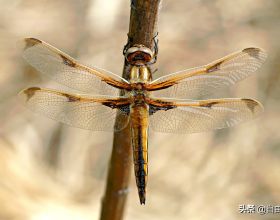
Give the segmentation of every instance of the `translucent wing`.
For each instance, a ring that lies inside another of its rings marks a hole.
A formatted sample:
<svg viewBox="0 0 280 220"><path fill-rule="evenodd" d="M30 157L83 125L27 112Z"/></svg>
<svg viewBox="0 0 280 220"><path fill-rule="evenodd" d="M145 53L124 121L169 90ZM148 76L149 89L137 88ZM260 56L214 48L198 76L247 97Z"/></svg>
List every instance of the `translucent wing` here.
<svg viewBox="0 0 280 220"><path fill-rule="evenodd" d="M29 88L19 93L19 96L28 108L36 112L43 114L48 117L71 126L89 130L102 131L117 131L126 127L128 123L128 115L123 111L118 111L118 108L125 108L129 104L127 99L121 97L115 98L104 96L88 97L69 94L53 90L37 88L36 86L32 88ZM118 113L123 120L118 120L118 122L114 127L115 118Z"/></svg>
<svg viewBox="0 0 280 220"><path fill-rule="evenodd" d="M118 95L119 90L111 86L112 85L119 88L126 88L129 84L126 80L115 74L95 67L90 68L79 63L73 58L52 46L40 40L33 38L27 38L20 42L23 49L23 56L32 66L52 79L60 83L69 87L80 91L89 92L93 92L98 94L107 95Z"/></svg>
<svg viewBox="0 0 280 220"><path fill-rule="evenodd" d="M240 123L254 118L263 112L263 106L258 102L251 99L216 99L196 101L190 101L166 99L160 99L161 103L167 101L170 109L162 107L157 109L162 109L155 112L150 118L150 125L153 130L161 132L176 133L192 133L208 131L215 129L219 129L233 126Z"/></svg>
<svg viewBox="0 0 280 220"><path fill-rule="evenodd" d="M192 99L213 93L216 89L230 86L240 81L255 72L262 64L266 58L266 53L262 50L258 48L247 48L243 50L229 55L204 66L178 72L161 77L151 82L149 86L149 90L159 90L153 92L153 95L157 97L163 97L186 98ZM159 91L162 88L167 88Z"/></svg>

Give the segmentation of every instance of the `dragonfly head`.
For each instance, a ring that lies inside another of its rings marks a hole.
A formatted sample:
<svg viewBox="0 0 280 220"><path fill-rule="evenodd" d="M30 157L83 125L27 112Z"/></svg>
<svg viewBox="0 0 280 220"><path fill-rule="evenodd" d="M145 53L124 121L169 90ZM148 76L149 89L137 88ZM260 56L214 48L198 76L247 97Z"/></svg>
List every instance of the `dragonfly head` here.
<svg viewBox="0 0 280 220"><path fill-rule="evenodd" d="M136 44L128 49L125 54L125 57L128 62L129 63L133 65L144 65L150 63L154 58L154 54L151 49L148 48L143 45Z"/></svg>

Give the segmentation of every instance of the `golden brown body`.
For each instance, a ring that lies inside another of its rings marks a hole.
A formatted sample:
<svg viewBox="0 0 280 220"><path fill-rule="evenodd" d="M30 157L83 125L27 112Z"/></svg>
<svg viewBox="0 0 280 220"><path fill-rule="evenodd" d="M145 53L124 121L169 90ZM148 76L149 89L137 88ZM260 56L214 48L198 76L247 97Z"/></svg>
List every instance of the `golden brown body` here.
<svg viewBox="0 0 280 220"><path fill-rule="evenodd" d="M138 192L141 204L145 204L146 194L146 190L148 171L148 138L149 116L149 106L144 99L148 96L148 92L143 92L142 87L146 84L152 79L150 69L146 66L136 66L132 65L130 71L130 83L135 85L135 89L130 92L132 100L130 107L130 124L131 142L133 150L133 155L135 175Z"/></svg>
<svg viewBox="0 0 280 220"><path fill-rule="evenodd" d="M148 171L148 130L149 120L148 122L149 114L148 105L144 103L137 103L131 104L130 111L130 120L131 140L133 151L134 168L135 172L136 182L138 188L138 192L141 204L145 203L147 179Z"/></svg>

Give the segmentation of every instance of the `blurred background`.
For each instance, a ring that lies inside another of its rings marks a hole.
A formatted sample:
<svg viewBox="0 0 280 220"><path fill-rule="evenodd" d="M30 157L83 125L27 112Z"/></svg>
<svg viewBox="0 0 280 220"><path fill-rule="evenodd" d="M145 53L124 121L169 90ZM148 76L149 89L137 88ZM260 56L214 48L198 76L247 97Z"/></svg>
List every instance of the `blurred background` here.
<svg viewBox="0 0 280 220"><path fill-rule="evenodd" d="M223 93L218 97L250 97L261 101L265 107L265 113L259 118L233 128L198 134L187 135L150 133L148 196L146 205L140 207L134 178L132 173L130 193L127 204L126 219L190 219L194 220L219 219L279 219L279 215L239 214L239 205L245 204L264 205L280 205L280 101L280 72L280 1L276 0L210 0L182 1L163 0L159 20L159 57L156 67L158 76L207 63L237 50L252 46L264 48L268 54L268 60L256 74ZM123 64L122 50L127 38L130 9L130 2L126 0L40 0L0 0L0 121L0 219L55 220L85 220L98 219L112 144L113 134L108 132L94 132L68 127L39 115L33 113L23 107L16 96L21 89L31 86L40 85L51 88L61 88L58 84L45 78L22 59L21 54L15 47L16 41L24 37L35 37L50 43L85 63L104 68L121 75Z"/></svg>

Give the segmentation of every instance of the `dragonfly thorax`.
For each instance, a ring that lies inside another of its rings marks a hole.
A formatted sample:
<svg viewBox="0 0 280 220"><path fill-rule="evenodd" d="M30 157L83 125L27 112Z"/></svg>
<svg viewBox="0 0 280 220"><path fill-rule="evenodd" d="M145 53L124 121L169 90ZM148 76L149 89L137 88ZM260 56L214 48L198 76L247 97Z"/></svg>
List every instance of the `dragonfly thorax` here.
<svg viewBox="0 0 280 220"><path fill-rule="evenodd" d="M147 66L132 66L130 72L129 79L131 84L142 83L146 83L150 81L151 81L152 78L150 70Z"/></svg>

